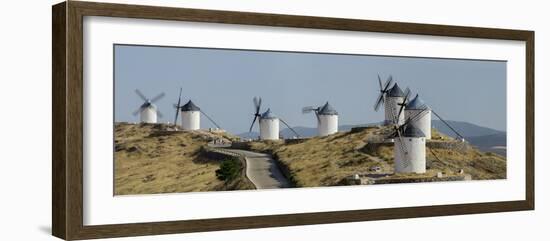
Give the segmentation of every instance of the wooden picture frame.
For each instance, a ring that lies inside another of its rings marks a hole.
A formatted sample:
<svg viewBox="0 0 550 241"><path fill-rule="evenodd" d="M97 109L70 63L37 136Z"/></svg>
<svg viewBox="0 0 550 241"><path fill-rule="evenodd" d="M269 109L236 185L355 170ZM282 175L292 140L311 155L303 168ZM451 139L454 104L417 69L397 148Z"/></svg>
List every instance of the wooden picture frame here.
<svg viewBox="0 0 550 241"><path fill-rule="evenodd" d="M52 122L53 133L52 166L52 231L54 236L68 240L179 233L239 229L318 224L454 215L529 210L534 210L534 31L529 31L393 22L316 17L205 10L116 4L72 1L67 1L53 6L52 23L53 30L52 53L52 101L53 105ZM525 200L467 204L409 207L277 215L160 222L87 226L83 224L83 49L83 16L99 16L218 23L306 28L407 34L524 41L526 45L525 53L526 67L526 113Z"/></svg>

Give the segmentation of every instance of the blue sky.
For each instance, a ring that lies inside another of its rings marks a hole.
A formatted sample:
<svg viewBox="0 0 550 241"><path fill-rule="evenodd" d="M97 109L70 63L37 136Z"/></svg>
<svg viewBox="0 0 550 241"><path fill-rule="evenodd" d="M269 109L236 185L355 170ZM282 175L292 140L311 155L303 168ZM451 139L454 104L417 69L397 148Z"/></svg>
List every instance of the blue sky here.
<svg viewBox="0 0 550 241"><path fill-rule="evenodd" d="M414 94L419 93L422 99L434 110L448 120L464 121L499 130L506 131L506 62L499 61L443 59L380 56L238 50L115 45L115 121L137 122L139 118L131 114L143 103L133 91L139 89L150 98L162 92L166 93L165 97L156 103L159 109L165 116L159 120L173 122L175 111L172 105L177 102L179 87L183 88L183 102L191 99L225 129L236 134L247 131L253 116L252 96L262 96L264 109L271 108L272 112L293 126L315 127L315 116L301 114L301 108L310 105L322 105L328 100L338 112L340 124L361 124L377 122L383 120L383 107L377 113L372 108L378 93L377 74L384 79L391 74L403 89L408 86ZM213 127L205 118L201 118L201 128Z"/></svg>

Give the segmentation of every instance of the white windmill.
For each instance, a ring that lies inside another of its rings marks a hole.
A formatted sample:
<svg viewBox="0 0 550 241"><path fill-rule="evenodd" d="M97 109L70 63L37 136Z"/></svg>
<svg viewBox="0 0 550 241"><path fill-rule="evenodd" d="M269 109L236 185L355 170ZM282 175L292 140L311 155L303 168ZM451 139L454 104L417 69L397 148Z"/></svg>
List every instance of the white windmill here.
<svg viewBox="0 0 550 241"><path fill-rule="evenodd" d="M380 91L380 93L375 103L374 108L376 112L382 103L384 103L385 119L384 124L388 125L391 124L403 124L405 120L404 114L405 113L399 110L406 104L406 100L410 92L407 87L405 94L396 82L391 89L390 87L393 82L392 76L389 77L384 85L382 85L382 82L379 76L378 76ZM395 115L397 118L393 118Z"/></svg>
<svg viewBox="0 0 550 241"><path fill-rule="evenodd" d="M157 123L157 116L161 117L162 119L162 113L158 110L156 105L153 103L159 100L165 96L165 93L161 93L153 98L152 99L148 99L142 92L135 88L135 92L144 102L137 110L133 112L134 117L135 116L140 113L140 122L145 123Z"/></svg>
<svg viewBox="0 0 550 241"><path fill-rule="evenodd" d="M395 173L426 173L426 138L424 133L418 128L410 124L422 118L428 113L429 109L418 107L422 110L418 112L413 116L409 117L406 122L401 125L394 124L394 129L389 138L394 139L394 163ZM398 118L396 114L394 118Z"/></svg>
<svg viewBox="0 0 550 241"><path fill-rule="evenodd" d="M390 90L390 87L393 83L393 79L391 75L389 77L383 85L380 77L378 74L378 79L379 83L380 93L378 96L374 106L374 110L377 111L383 103L385 104L387 94ZM386 120L389 118L386 116L385 120L386 118ZM385 124L389 124L386 122L385 122Z"/></svg>
<svg viewBox="0 0 550 241"><path fill-rule="evenodd" d="M181 112L181 118L182 120L181 125L183 130L199 130L200 126L201 114L207 117L208 120L219 129L222 129L216 122L205 113L196 105L190 100L184 105L180 107L181 99L181 87L180 89L180 93L179 97L178 102L174 107L176 108L176 113L174 123L177 123L178 114Z"/></svg>
<svg viewBox="0 0 550 241"><path fill-rule="evenodd" d="M328 100L324 105L316 108L311 106L305 107L302 110L303 113L309 113L313 111L316 115L318 127L318 136L325 136L333 134L338 132L338 112L330 105Z"/></svg>
<svg viewBox="0 0 550 241"><path fill-rule="evenodd" d="M254 117L253 121L250 127L249 132L251 132L254 125L257 119L259 124L260 134L260 140L279 140L279 120L290 129L297 137L301 136L283 120L277 117L273 114L269 108L265 112L260 114L261 105L262 101L261 97L254 97L253 100L255 110Z"/></svg>
<svg viewBox="0 0 550 241"><path fill-rule="evenodd" d="M418 94L410 102L406 104L405 109L405 119L412 117L425 110L427 113L417 120L409 124L415 127L422 131L425 135L425 139L431 139L431 119L432 121L431 114L432 110L425 104Z"/></svg>
<svg viewBox="0 0 550 241"><path fill-rule="evenodd" d="M201 111L199 107L194 104L190 99L185 105L181 106L180 111L181 109L182 127L185 130L196 130L200 129L200 117Z"/></svg>

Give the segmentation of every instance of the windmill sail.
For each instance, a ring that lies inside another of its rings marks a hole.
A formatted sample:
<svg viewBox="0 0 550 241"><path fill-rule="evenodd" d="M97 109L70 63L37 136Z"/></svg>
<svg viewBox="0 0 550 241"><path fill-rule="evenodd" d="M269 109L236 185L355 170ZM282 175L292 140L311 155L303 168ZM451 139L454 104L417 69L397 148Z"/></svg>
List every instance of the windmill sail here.
<svg viewBox="0 0 550 241"><path fill-rule="evenodd" d="M140 90L136 89L135 88L135 93L144 101L148 101L148 100L145 96Z"/></svg>
<svg viewBox="0 0 550 241"><path fill-rule="evenodd" d="M374 110L377 111L381 105L381 104L385 102L385 97L388 91L389 91L389 87L393 84L393 79L391 75L389 77L383 85L382 82L379 75L378 74L378 79L380 91L380 93L374 105Z"/></svg>
<svg viewBox="0 0 550 241"><path fill-rule="evenodd" d="M407 168L410 164L411 160L410 159L409 153L405 144L404 143L403 133L410 123L416 121L424 116L429 112L429 108L426 106L421 107L422 111L419 112L415 115L407 119L405 123L401 125L397 125L397 124L396 120L394 123L394 129L392 133L390 134L389 138L397 138L398 140L396 144L399 149L400 152L403 153L403 168ZM394 111L391 112L391 113L394 120L398 119L398 116L396 116Z"/></svg>
<svg viewBox="0 0 550 241"><path fill-rule="evenodd" d="M200 110L201 113L215 126L219 129L222 129L213 119L202 110Z"/></svg>
<svg viewBox="0 0 550 241"><path fill-rule="evenodd" d="M457 138L460 138L463 142L464 138L455 128L454 128L438 114L434 111L432 109L432 112L437 117L448 127L457 135Z"/></svg>
<svg viewBox="0 0 550 241"><path fill-rule="evenodd" d="M180 111L181 105L180 107L181 103L181 99L182 89L181 87L180 89L177 105L175 105L176 110L174 122L174 126L178 125L177 124L178 115Z"/></svg>
<svg viewBox="0 0 550 241"><path fill-rule="evenodd" d="M320 118L318 114L318 113L320 109L320 107L307 106L302 108L302 113L304 114L314 112L316 116L318 124L319 122L320 124Z"/></svg>
<svg viewBox="0 0 550 241"><path fill-rule="evenodd" d="M134 91L144 102L139 108L132 113L134 116L141 112L143 109L153 107L155 110L157 115L162 118L163 116L163 114L158 110L154 104L154 102L156 102L161 99L166 95L164 94L166 93L162 92L153 98L152 99L148 99L139 89L135 89Z"/></svg>
<svg viewBox="0 0 550 241"><path fill-rule="evenodd" d="M283 123L283 124L287 126L287 128L291 130L297 137L301 137L300 134L299 134L289 125L281 118L278 119Z"/></svg>
<svg viewBox="0 0 550 241"><path fill-rule="evenodd" d="M405 91L405 95L402 102L397 104L400 106L399 111L397 117L400 117L408 102L408 100L410 96L410 89L407 87Z"/></svg>
<svg viewBox="0 0 550 241"><path fill-rule="evenodd" d="M255 97L253 98L254 110L255 108L254 118L250 126L249 131L250 132L252 132L252 129L256 121L260 116L260 110L262 101L261 97Z"/></svg>

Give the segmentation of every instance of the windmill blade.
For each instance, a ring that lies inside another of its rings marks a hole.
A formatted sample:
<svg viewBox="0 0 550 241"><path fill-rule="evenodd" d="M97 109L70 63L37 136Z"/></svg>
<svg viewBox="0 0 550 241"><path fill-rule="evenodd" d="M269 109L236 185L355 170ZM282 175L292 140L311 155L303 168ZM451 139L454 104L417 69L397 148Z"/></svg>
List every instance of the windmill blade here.
<svg viewBox="0 0 550 241"><path fill-rule="evenodd" d="M398 125L399 123L399 116L396 116L395 110L392 108L390 108L390 114L394 125Z"/></svg>
<svg viewBox="0 0 550 241"><path fill-rule="evenodd" d="M401 146L401 148L404 152L405 155L408 155L408 151L405 145L404 144L403 137L401 133L401 131L402 130L398 129L395 131L397 132L397 136L400 141L399 142Z"/></svg>
<svg viewBox="0 0 550 241"><path fill-rule="evenodd" d="M410 89L407 87L405 91L405 95L403 100L400 104L400 109L397 116L399 117L405 108L407 104L408 100L408 99L410 96Z"/></svg>
<svg viewBox="0 0 550 241"><path fill-rule="evenodd" d="M257 110L257 113L259 113L261 108L262 100L262 99L260 96L259 99Z"/></svg>
<svg viewBox="0 0 550 241"><path fill-rule="evenodd" d="M403 163L403 167L405 168L409 166L409 158L408 151L405 145L404 144L403 138L399 129L396 130L396 131L398 135L399 142L399 146L400 150L404 155L404 159L405 159Z"/></svg>
<svg viewBox="0 0 550 241"><path fill-rule="evenodd" d="M262 98L254 96L256 97L253 98L254 109L255 111L255 115L259 114L261 106L261 99Z"/></svg>
<svg viewBox="0 0 550 241"><path fill-rule="evenodd" d="M407 87L404 94L405 94L405 98L404 99L406 103L410 97L411 93L410 89L411 88Z"/></svg>
<svg viewBox="0 0 550 241"><path fill-rule="evenodd" d="M177 109L176 110L175 119L173 124L174 124L175 127L177 125L177 121L179 112L179 108Z"/></svg>
<svg viewBox="0 0 550 241"><path fill-rule="evenodd" d="M390 75L388 79L387 79L385 84L384 87L383 91L384 93L388 91L389 87L394 83L393 79L394 78Z"/></svg>
<svg viewBox="0 0 550 241"><path fill-rule="evenodd" d="M180 108L181 100L182 88L180 88L179 96L178 98L178 102L176 106L175 105L176 109L176 113L175 116L174 125L177 125L177 121L180 109L178 108Z"/></svg>
<svg viewBox="0 0 550 241"><path fill-rule="evenodd" d="M200 110L201 113L206 117L207 117L207 119L219 129L222 129L212 118L207 115L204 111Z"/></svg>
<svg viewBox="0 0 550 241"><path fill-rule="evenodd" d="M161 118L163 118L164 115L161 113L163 112L161 112L157 109L156 111L158 116Z"/></svg>
<svg viewBox="0 0 550 241"><path fill-rule="evenodd" d="M378 75L380 88L380 93L376 101L374 107L375 112L376 110L377 112L381 105L381 104L385 102L386 93L387 93L389 88L393 83L393 78L390 74L390 76L386 81L384 85L381 84L381 81L379 76Z"/></svg>
<svg viewBox="0 0 550 241"><path fill-rule="evenodd" d="M133 116L136 116L140 113L141 109L142 108L139 108L133 112L132 113Z"/></svg>
<svg viewBox="0 0 550 241"><path fill-rule="evenodd" d="M147 101L147 98L146 97L140 90L136 89L135 88L135 92L143 101Z"/></svg>
<svg viewBox="0 0 550 241"><path fill-rule="evenodd" d="M315 113L317 120L318 124L322 123L321 122L321 120L317 111Z"/></svg>
<svg viewBox="0 0 550 241"><path fill-rule="evenodd" d="M432 114L433 112L435 116L436 115L437 119L438 118L448 127L456 134L458 138L464 139L464 137L456 130L442 118L441 117L441 116L434 111L432 109Z"/></svg>
<svg viewBox="0 0 550 241"><path fill-rule="evenodd" d="M252 103L254 103L254 109L257 109L260 104L258 100L258 97L256 96L255 95L253 99L252 97Z"/></svg>
<svg viewBox="0 0 550 241"><path fill-rule="evenodd" d="M159 100L165 96L165 93L163 92L161 93L150 100L151 103L155 102Z"/></svg>
<svg viewBox="0 0 550 241"><path fill-rule="evenodd" d="M375 111L379 111L378 110L383 102L384 102L384 94L382 93L381 92L375 103L374 108Z"/></svg>
<svg viewBox="0 0 550 241"><path fill-rule="evenodd" d="M307 106L302 108L302 113L304 114L309 113L315 110L316 108L311 106Z"/></svg>
<svg viewBox="0 0 550 241"><path fill-rule="evenodd" d="M422 110L413 116L408 118L406 122L402 125L402 127L406 126L411 123L416 121L424 116L428 113L429 109L427 106L424 105L420 108L422 108Z"/></svg>
<svg viewBox="0 0 550 241"><path fill-rule="evenodd" d="M291 126L287 124L283 119L279 118L279 119L283 124L287 126L287 128L291 130L294 134L296 134L297 137L301 137L300 134L299 134L291 127L289 127Z"/></svg>
<svg viewBox="0 0 550 241"><path fill-rule="evenodd" d="M255 123L257 118L258 118L258 114L257 116L256 114L251 125L249 129L249 132L252 132L252 129Z"/></svg>

